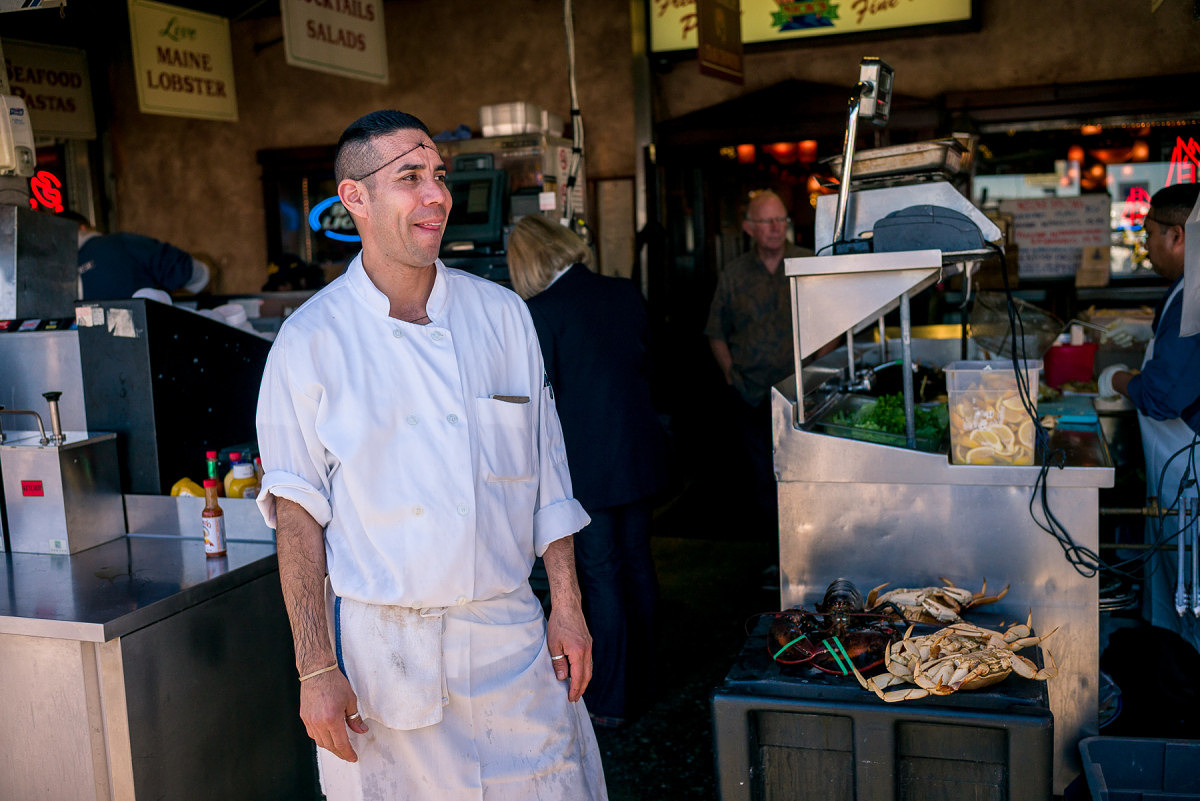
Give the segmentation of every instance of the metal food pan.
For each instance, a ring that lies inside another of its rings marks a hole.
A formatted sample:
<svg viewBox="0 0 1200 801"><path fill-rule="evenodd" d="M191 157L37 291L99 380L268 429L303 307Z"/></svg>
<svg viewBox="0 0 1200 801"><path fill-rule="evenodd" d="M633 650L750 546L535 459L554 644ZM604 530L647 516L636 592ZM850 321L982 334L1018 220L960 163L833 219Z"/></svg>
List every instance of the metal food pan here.
<svg viewBox="0 0 1200 801"><path fill-rule="evenodd" d="M947 139L865 150L856 153L853 160L852 178L862 178L887 175L938 171L953 174L963 171L967 162L965 150L959 140ZM843 155L837 155L825 160L836 174L841 174Z"/></svg>

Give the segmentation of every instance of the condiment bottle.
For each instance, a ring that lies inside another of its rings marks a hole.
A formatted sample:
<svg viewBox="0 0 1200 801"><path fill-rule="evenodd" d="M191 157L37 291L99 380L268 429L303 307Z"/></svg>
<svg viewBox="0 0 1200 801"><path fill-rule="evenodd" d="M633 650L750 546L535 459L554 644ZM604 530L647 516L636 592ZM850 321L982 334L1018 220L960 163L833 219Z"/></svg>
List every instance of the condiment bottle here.
<svg viewBox="0 0 1200 801"><path fill-rule="evenodd" d="M264 473L260 456L254 456L254 463L255 475L258 480L260 487Z"/></svg>
<svg viewBox="0 0 1200 801"><path fill-rule="evenodd" d="M232 476L227 485L227 497L234 498L247 498L254 499L258 497L259 485L253 465L243 461L236 462L231 471Z"/></svg>
<svg viewBox="0 0 1200 801"><path fill-rule="evenodd" d="M202 522L204 533L204 543L206 556L212 558L224 556L226 552L226 540L224 514L218 503L217 493L220 482L214 479L205 479L204 485L206 504L202 513Z"/></svg>
<svg viewBox="0 0 1200 801"><path fill-rule="evenodd" d="M205 496L204 490L192 480L185 477L176 482L172 487L169 494L173 497L184 495L188 496L201 497Z"/></svg>
<svg viewBox="0 0 1200 801"><path fill-rule="evenodd" d="M206 451L207 478L220 481L220 477L218 469L218 452L209 450L211 451ZM224 495L224 488L222 484L218 484L218 495Z"/></svg>
<svg viewBox="0 0 1200 801"><path fill-rule="evenodd" d="M226 497L233 497L229 490L231 482L234 476L233 468L241 461L241 452L230 452L230 459L231 469L227 471L223 479L224 493Z"/></svg>

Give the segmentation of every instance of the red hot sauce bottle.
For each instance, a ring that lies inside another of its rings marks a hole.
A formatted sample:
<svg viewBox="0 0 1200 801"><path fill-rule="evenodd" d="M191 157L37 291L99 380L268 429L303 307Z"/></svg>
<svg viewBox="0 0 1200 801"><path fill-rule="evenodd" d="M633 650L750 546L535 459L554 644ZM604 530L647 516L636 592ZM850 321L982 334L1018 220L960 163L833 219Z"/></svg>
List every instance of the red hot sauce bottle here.
<svg viewBox="0 0 1200 801"><path fill-rule="evenodd" d="M202 521L204 533L204 543L206 556L211 558L224 556L226 552L226 540L224 514L217 501L218 488L221 482L214 479L206 479L204 485L206 504L202 514Z"/></svg>

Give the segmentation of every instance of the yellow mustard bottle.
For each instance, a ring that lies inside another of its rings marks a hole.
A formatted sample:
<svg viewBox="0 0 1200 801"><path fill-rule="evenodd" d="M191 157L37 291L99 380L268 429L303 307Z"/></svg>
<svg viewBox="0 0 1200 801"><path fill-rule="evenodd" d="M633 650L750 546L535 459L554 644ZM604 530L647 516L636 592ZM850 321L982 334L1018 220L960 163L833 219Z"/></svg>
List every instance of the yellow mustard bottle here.
<svg viewBox="0 0 1200 801"><path fill-rule="evenodd" d="M233 466L227 488L227 497L234 498L246 498L253 499L257 498L259 490L259 481L255 474L254 466L248 462L237 462Z"/></svg>
<svg viewBox="0 0 1200 801"><path fill-rule="evenodd" d="M176 482L172 487L169 494L174 497L182 495L200 497L205 497L205 492L201 487L189 478L185 477Z"/></svg>
<svg viewBox="0 0 1200 801"><path fill-rule="evenodd" d="M241 461L241 452L231 452L229 456L230 460L231 469L226 472L222 480L222 485L225 497L233 497L229 491L230 484L233 478L233 468L237 463Z"/></svg>

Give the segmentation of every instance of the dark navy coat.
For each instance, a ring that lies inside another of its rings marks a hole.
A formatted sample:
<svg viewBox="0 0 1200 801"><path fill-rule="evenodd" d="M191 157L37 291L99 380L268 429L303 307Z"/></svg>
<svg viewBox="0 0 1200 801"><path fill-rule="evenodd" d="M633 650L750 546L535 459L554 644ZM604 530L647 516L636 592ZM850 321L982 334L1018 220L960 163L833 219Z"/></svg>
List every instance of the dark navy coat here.
<svg viewBox="0 0 1200 801"><path fill-rule="evenodd" d="M581 264L576 264L545 290L527 301L538 335L562 426L575 497L589 511L635 502L663 488L666 476L665 436L651 401L648 319L642 294L629 279L599 276Z"/></svg>

